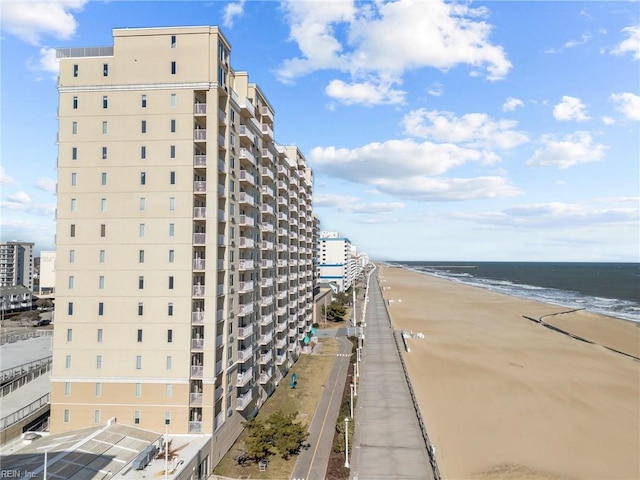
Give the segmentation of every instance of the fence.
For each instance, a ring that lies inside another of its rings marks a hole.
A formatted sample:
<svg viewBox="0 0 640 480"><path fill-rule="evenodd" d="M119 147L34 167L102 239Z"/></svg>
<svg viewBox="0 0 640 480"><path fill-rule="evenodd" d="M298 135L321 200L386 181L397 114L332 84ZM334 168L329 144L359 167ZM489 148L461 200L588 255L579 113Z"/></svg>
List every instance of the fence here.
<svg viewBox="0 0 640 480"><path fill-rule="evenodd" d="M4 417L0 419L0 430L5 430L5 429L27 417L33 413L36 412L43 407L49 404L50 400L50 392L41 397L30 404L24 407L18 411Z"/></svg>
<svg viewBox="0 0 640 480"><path fill-rule="evenodd" d="M52 356L50 356L4 370L0 374L2 381L2 387L0 390L0 398L3 397L43 374L51 370L52 362Z"/></svg>
<svg viewBox="0 0 640 480"><path fill-rule="evenodd" d="M36 331L20 332L16 332L5 334L0 337L0 345L3 345L7 343L14 343L20 341L26 340L32 338L43 336L53 336L53 330L34 330Z"/></svg>

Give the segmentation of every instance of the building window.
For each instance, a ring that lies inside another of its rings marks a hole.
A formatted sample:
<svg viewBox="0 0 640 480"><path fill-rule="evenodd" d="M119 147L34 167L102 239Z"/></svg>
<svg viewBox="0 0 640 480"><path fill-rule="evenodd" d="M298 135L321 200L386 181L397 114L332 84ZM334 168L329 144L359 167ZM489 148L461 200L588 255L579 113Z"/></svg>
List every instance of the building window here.
<svg viewBox="0 0 640 480"><path fill-rule="evenodd" d="M77 200L74 198L72 198L71 201L70 210L73 212L77 211Z"/></svg>
<svg viewBox="0 0 640 480"><path fill-rule="evenodd" d="M73 77L78 77L79 72L79 68L78 64L74 64L73 67Z"/></svg>
<svg viewBox="0 0 640 480"><path fill-rule="evenodd" d="M142 316L143 314L143 304L144 303L140 302L138 304L138 316Z"/></svg>
<svg viewBox="0 0 640 480"><path fill-rule="evenodd" d="M107 210L107 200L106 198L102 198L101 201L101 212L106 212Z"/></svg>
<svg viewBox="0 0 640 480"><path fill-rule="evenodd" d="M145 235L145 224L139 224L139 235L140 237L144 237Z"/></svg>
<svg viewBox="0 0 640 480"><path fill-rule="evenodd" d="M98 343L102 343L103 339L103 330L104 329L101 328L97 329L97 341Z"/></svg>
<svg viewBox="0 0 640 480"><path fill-rule="evenodd" d="M68 302L68 314L69 316L73 315L73 302Z"/></svg>
<svg viewBox="0 0 640 480"><path fill-rule="evenodd" d="M170 425L171 421L171 412L169 411L165 411L165 425Z"/></svg>
<svg viewBox="0 0 640 480"><path fill-rule="evenodd" d="M172 396L172 385L170 384L166 384L165 387L165 394L167 398L171 398Z"/></svg>
<svg viewBox="0 0 640 480"><path fill-rule="evenodd" d="M101 411L98 409L96 410L94 410L94 424L100 424Z"/></svg>
<svg viewBox="0 0 640 480"><path fill-rule="evenodd" d="M102 160L106 160L108 157L107 151L107 147L105 146L103 146L102 149Z"/></svg>
<svg viewBox="0 0 640 480"><path fill-rule="evenodd" d="M75 283L75 277L72 275L71 274L68 278L68 288L70 289L74 289Z"/></svg>
<svg viewBox="0 0 640 480"><path fill-rule="evenodd" d="M171 35L171 48L176 48L176 37L175 35Z"/></svg>
<svg viewBox="0 0 640 480"><path fill-rule="evenodd" d="M141 397L142 393L142 384L140 383L136 383L135 386L135 396L137 397Z"/></svg>
<svg viewBox="0 0 640 480"><path fill-rule="evenodd" d="M73 109L78 109L78 98L77 96L73 96Z"/></svg>
<svg viewBox="0 0 640 480"><path fill-rule="evenodd" d="M139 276L138 283L138 288L140 289L144 289L144 276Z"/></svg>
<svg viewBox="0 0 640 480"><path fill-rule="evenodd" d="M99 263L103 263L105 262L105 258L106 254L105 250L100 250L99 255Z"/></svg>
<svg viewBox="0 0 640 480"><path fill-rule="evenodd" d="M71 249L69 252L69 263L75 263L75 250Z"/></svg>
<svg viewBox="0 0 640 480"><path fill-rule="evenodd" d="M140 411L136 410L135 412L134 410L134 424L140 424Z"/></svg>
<svg viewBox="0 0 640 480"><path fill-rule="evenodd" d="M73 333L71 328L68 328L67 331L67 342L71 342L72 340L72 333Z"/></svg>
<svg viewBox="0 0 640 480"><path fill-rule="evenodd" d="M100 398L102 390L102 386L101 383L96 383L95 386L95 396Z"/></svg>
<svg viewBox="0 0 640 480"><path fill-rule="evenodd" d="M70 227L70 237L75 237L76 231L75 224L71 224Z"/></svg>
<svg viewBox="0 0 640 480"><path fill-rule="evenodd" d="M142 94L141 101L141 106L142 108L146 108L147 106L147 96L146 94Z"/></svg>
<svg viewBox="0 0 640 480"><path fill-rule="evenodd" d="M70 421L70 410L68 409L64 409L63 418L63 422L65 423L69 423Z"/></svg>
<svg viewBox="0 0 640 480"><path fill-rule="evenodd" d="M139 263L144 263L145 250L139 250Z"/></svg>
<svg viewBox="0 0 640 480"><path fill-rule="evenodd" d="M170 237L174 237L175 235L175 224L171 223L169 225L169 235Z"/></svg>
<svg viewBox="0 0 640 480"><path fill-rule="evenodd" d="M99 316L103 316L104 312L104 304L103 302L99 302L98 305L98 314Z"/></svg>
<svg viewBox="0 0 640 480"><path fill-rule="evenodd" d="M146 146L141 146L141 151L140 156L141 154L141 159L146 159Z"/></svg>
<svg viewBox="0 0 640 480"><path fill-rule="evenodd" d="M73 123L72 121L72 134L75 135L78 133L78 124L75 120Z"/></svg>
<svg viewBox="0 0 640 480"><path fill-rule="evenodd" d="M140 185L146 185L146 172L141 172L140 175Z"/></svg>
<svg viewBox="0 0 640 480"><path fill-rule="evenodd" d="M170 158L174 159L176 156L176 149L175 145L171 145L170 148Z"/></svg>
<svg viewBox="0 0 640 480"><path fill-rule="evenodd" d="M174 263L175 259L175 251L172 249L170 249L169 252L169 263Z"/></svg>
<svg viewBox="0 0 640 480"><path fill-rule="evenodd" d="M69 382L65 382L64 393L65 396L70 396L71 392L71 383Z"/></svg>
<svg viewBox="0 0 640 480"><path fill-rule="evenodd" d="M168 316L173 316L173 307L174 307L172 302L169 302L168 304L168 308L167 312Z"/></svg>
<svg viewBox="0 0 640 480"><path fill-rule="evenodd" d="M174 288L174 276L169 276L169 282L168 280L169 287L167 288L172 289Z"/></svg>
<svg viewBox="0 0 640 480"><path fill-rule="evenodd" d="M143 332L143 330L142 329L138 329L137 332L137 342L140 343L142 342Z"/></svg>
<svg viewBox="0 0 640 480"><path fill-rule="evenodd" d="M96 367L97 369L101 369L102 367L102 355L97 355L96 358Z"/></svg>
<svg viewBox="0 0 640 480"><path fill-rule="evenodd" d="M174 75L176 74L176 63L177 62L173 61L171 63L171 74Z"/></svg>
<svg viewBox="0 0 640 480"><path fill-rule="evenodd" d="M102 290L103 288L104 290L105 282L105 278L102 274L100 277L99 275L99 286L98 288Z"/></svg>
<svg viewBox="0 0 640 480"><path fill-rule="evenodd" d="M170 174L170 183L171 185L175 185L176 181L176 173L175 171L171 171Z"/></svg>
<svg viewBox="0 0 640 480"><path fill-rule="evenodd" d="M107 121L103 121L102 124L102 134L105 135L107 134L108 130L108 123Z"/></svg>
<svg viewBox="0 0 640 480"><path fill-rule="evenodd" d="M107 174L106 172L102 172L101 175L101 184L102 186L106 186L107 184Z"/></svg>
<svg viewBox="0 0 640 480"><path fill-rule="evenodd" d="M100 235L101 237L105 237L106 235L106 224L101 224L100 229Z"/></svg>
<svg viewBox="0 0 640 480"><path fill-rule="evenodd" d="M141 123L141 133L146 133L147 128L146 121L147 120L142 120Z"/></svg>
<svg viewBox="0 0 640 480"><path fill-rule="evenodd" d="M66 355L65 360L65 368L70 370L72 362L71 361L71 355Z"/></svg>
<svg viewBox="0 0 640 480"><path fill-rule="evenodd" d="M139 208L140 206L140 211L144 211L146 208L146 198L144 197L140 197L140 203Z"/></svg>
<svg viewBox="0 0 640 480"><path fill-rule="evenodd" d="M103 64L103 75L104 77L108 76L108 64Z"/></svg>
<svg viewBox="0 0 640 480"><path fill-rule="evenodd" d="M174 211L175 209L175 197L170 197L169 206L170 211Z"/></svg>
<svg viewBox="0 0 640 480"><path fill-rule="evenodd" d="M171 133L175 133L176 131L176 121L175 119L171 119L170 122L170 131Z"/></svg>
<svg viewBox="0 0 640 480"><path fill-rule="evenodd" d="M108 107L108 96L103 96L102 99L102 105L103 109L109 108Z"/></svg>
<svg viewBox="0 0 640 480"><path fill-rule="evenodd" d="M168 329L167 332L167 341L168 343L172 343L173 337L173 331L172 329Z"/></svg>
<svg viewBox="0 0 640 480"><path fill-rule="evenodd" d="M170 99L170 104L172 108L175 108L177 104L177 95L174 93L172 93Z"/></svg>
<svg viewBox="0 0 640 480"><path fill-rule="evenodd" d="M136 369L140 370L142 367L142 356L138 355L137 357L136 355Z"/></svg>
<svg viewBox="0 0 640 480"><path fill-rule="evenodd" d="M77 173L73 172L72 174L71 172L71 186L77 186Z"/></svg>
<svg viewBox="0 0 640 480"><path fill-rule="evenodd" d="M168 370L172 370L172 356L167 356L166 359L166 369Z"/></svg>
<svg viewBox="0 0 640 480"><path fill-rule="evenodd" d="M77 160L77 155L78 151L77 147L72 147L72 156L71 154L72 160Z"/></svg>

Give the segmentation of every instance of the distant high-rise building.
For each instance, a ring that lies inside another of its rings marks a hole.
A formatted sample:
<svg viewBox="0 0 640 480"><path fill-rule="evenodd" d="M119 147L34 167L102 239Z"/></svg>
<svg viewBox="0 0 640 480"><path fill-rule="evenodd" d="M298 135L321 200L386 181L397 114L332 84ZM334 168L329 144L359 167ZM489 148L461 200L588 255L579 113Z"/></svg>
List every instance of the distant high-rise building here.
<svg viewBox="0 0 640 480"><path fill-rule="evenodd" d="M337 284L340 291L346 291L351 287L357 277L358 271L357 264L355 258L357 250L348 238L340 236L338 232L330 231L321 231L319 235L317 250L319 275L319 282L332 282Z"/></svg>
<svg viewBox="0 0 640 480"><path fill-rule="evenodd" d="M50 294L55 292L55 271L56 251L41 251L40 256L39 286L39 294Z"/></svg>
<svg viewBox="0 0 640 480"><path fill-rule="evenodd" d="M161 432L168 422L170 433L215 433L210 463L216 464L241 431L241 422L257 410L305 348L312 325L313 279L312 172L297 147L277 145L274 136L274 108L245 72L235 72L230 63L230 44L216 27L113 29L114 46L59 49L59 136L55 331L50 430L60 432L103 422L109 418Z"/></svg>
<svg viewBox="0 0 640 480"><path fill-rule="evenodd" d="M33 289L34 263L33 256L33 248L35 244L30 242L14 241L9 241L5 242L0 242L0 286L23 286L31 290Z"/></svg>

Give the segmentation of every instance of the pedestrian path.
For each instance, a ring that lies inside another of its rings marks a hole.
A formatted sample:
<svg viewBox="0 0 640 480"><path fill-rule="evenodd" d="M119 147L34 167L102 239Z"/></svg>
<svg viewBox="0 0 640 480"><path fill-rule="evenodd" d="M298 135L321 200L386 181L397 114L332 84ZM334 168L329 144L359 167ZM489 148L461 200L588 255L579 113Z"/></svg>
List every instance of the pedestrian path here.
<svg viewBox="0 0 640 480"><path fill-rule="evenodd" d="M336 422L340 407L349 366L352 348L352 342L341 336L338 340L340 344L332 369L326 382L323 394L317 407L309 428L309 436L307 440L311 448L301 450L299 454L291 476L291 480L325 480L329 458L332 448Z"/></svg>
<svg viewBox="0 0 640 480"><path fill-rule="evenodd" d="M359 480L370 479L425 480L434 478L427 451L402 367L394 336L375 273L370 277L369 300L366 315L365 339L360 370L352 454L351 459L351 478Z"/></svg>

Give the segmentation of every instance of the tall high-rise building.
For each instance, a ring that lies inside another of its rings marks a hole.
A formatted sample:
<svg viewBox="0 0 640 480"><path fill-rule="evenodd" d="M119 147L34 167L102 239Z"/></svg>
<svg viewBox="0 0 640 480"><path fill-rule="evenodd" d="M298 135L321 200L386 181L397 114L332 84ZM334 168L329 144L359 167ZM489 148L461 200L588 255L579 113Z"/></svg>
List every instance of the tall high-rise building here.
<svg viewBox="0 0 640 480"><path fill-rule="evenodd" d="M355 259L357 251L356 247L352 245L350 240L345 237L341 237L339 233L334 231L321 231L317 243L317 252L319 276L320 282L331 282L336 283L340 291L346 291L353 285L359 272Z"/></svg>
<svg viewBox="0 0 640 480"><path fill-rule="evenodd" d="M33 279L34 271L33 250L35 243L18 241L8 241L6 242L0 242L0 286L23 286L31 290L33 289Z"/></svg>
<svg viewBox="0 0 640 480"><path fill-rule="evenodd" d="M229 44L217 27L113 29L114 46L60 49L56 304L50 430L59 432L104 422L109 418L161 432L169 422L169 433L215 433L212 459L215 464L239 434L243 419L259 408L305 347L312 326L313 268L312 172L297 147L277 145L274 136L274 108L246 73L232 70Z"/></svg>

